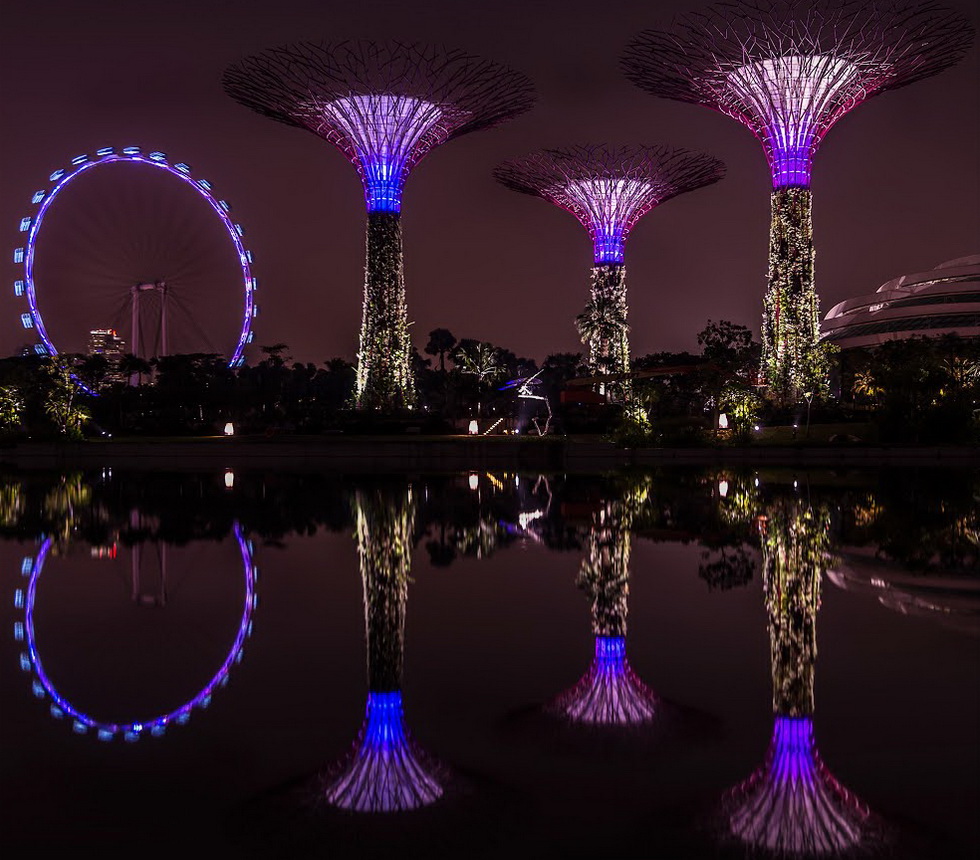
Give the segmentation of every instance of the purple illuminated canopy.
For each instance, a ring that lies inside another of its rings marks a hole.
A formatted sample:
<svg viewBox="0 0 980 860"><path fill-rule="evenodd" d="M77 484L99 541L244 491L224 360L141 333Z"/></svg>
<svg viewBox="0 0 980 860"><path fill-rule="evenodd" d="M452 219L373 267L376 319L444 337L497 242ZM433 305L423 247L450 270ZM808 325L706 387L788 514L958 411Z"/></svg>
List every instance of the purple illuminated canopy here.
<svg viewBox="0 0 980 860"><path fill-rule="evenodd" d="M359 170L369 211L399 211L403 185L413 166L433 148L454 137L502 122L531 108L534 90L526 77L503 66L459 51L417 44L356 42L334 43L305 42L271 49L242 60L224 72L224 89L231 97L261 114L292 126L304 128L335 145Z"/></svg>
<svg viewBox="0 0 980 860"><path fill-rule="evenodd" d="M719 4L681 18L670 31L645 31L631 43L621 63L629 79L652 94L708 106L745 124L764 145L775 188L809 186L813 158L823 137L842 116L874 95L934 75L957 62L972 42L972 29L963 15L930 2L843 0L750 0L737 4Z"/></svg>
<svg viewBox="0 0 980 860"><path fill-rule="evenodd" d="M542 198L570 212L588 230L593 241L595 263L623 263L625 242L632 228L645 213L674 196L718 181L724 174L724 164L706 155L664 146L626 146L616 149L591 145L541 151L502 163L494 172L495 178L510 189Z"/></svg>

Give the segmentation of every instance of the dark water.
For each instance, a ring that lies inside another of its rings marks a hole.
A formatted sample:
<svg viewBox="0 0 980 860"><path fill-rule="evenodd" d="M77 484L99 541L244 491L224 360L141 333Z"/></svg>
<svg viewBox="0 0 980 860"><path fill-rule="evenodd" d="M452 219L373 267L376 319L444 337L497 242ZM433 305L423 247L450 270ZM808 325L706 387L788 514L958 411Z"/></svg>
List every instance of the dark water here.
<svg viewBox="0 0 980 860"><path fill-rule="evenodd" d="M199 850L216 857L539 856L598 857L884 856L911 858L973 857L979 848L980 474L964 471L791 472L680 469L606 476L513 474L362 476L320 474L126 473L6 473L0 477L0 574L3 588L1 845L30 855L163 856Z"/></svg>

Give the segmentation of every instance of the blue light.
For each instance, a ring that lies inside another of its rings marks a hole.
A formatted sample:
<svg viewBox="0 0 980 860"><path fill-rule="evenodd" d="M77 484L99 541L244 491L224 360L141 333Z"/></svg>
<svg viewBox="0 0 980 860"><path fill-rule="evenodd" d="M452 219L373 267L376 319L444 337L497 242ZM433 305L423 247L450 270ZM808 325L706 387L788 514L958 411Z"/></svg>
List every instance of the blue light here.
<svg viewBox="0 0 980 860"><path fill-rule="evenodd" d="M122 151L123 155L131 156L140 154L141 148L137 146L132 146L128 147L124 147Z"/></svg>
<svg viewBox="0 0 980 860"><path fill-rule="evenodd" d="M31 217L23 217L19 223L19 232L26 232L30 229L31 221Z"/></svg>
<svg viewBox="0 0 980 860"><path fill-rule="evenodd" d="M83 154L75 157L71 160L71 164L75 166L82 164L88 160L88 154Z"/></svg>
<svg viewBox="0 0 980 860"><path fill-rule="evenodd" d="M15 296L23 296L25 288L24 281L22 280L16 280L14 283L14 290Z"/></svg>
<svg viewBox="0 0 980 860"><path fill-rule="evenodd" d="M30 313L22 313L21 318L22 324L25 329L29 329L33 328L33 319Z"/></svg>
<svg viewBox="0 0 980 860"><path fill-rule="evenodd" d="M622 673L625 669L625 660L626 654L625 637L595 636L595 659L601 671L617 674Z"/></svg>
<svg viewBox="0 0 980 860"><path fill-rule="evenodd" d="M165 153L158 151L153 151L148 154L149 158L155 161L165 161L166 157Z"/></svg>
<svg viewBox="0 0 980 860"><path fill-rule="evenodd" d="M35 679L32 683L32 692L35 697L39 699L43 699L46 693L45 689L39 681Z"/></svg>
<svg viewBox="0 0 980 860"><path fill-rule="evenodd" d="M87 733L88 726L81 722L76 719L73 723L72 728L73 732L77 734L83 734Z"/></svg>
<svg viewBox="0 0 980 860"><path fill-rule="evenodd" d="M218 200L218 204L226 213L230 211L230 205L224 200Z"/></svg>
<svg viewBox="0 0 980 860"><path fill-rule="evenodd" d="M779 781L796 783L803 782L808 784L814 782L816 767L812 717L792 717L776 715L771 750L771 770L774 778Z"/></svg>
<svg viewBox="0 0 980 860"><path fill-rule="evenodd" d="M190 166L182 162L178 162L173 165L174 168L184 174L189 174L191 170Z"/></svg>
<svg viewBox="0 0 980 860"><path fill-rule="evenodd" d="M105 729L98 729L97 736L98 740L105 742L111 741L114 735L112 731Z"/></svg>
<svg viewBox="0 0 980 860"><path fill-rule="evenodd" d="M374 751L386 752L406 744L407 739L404 727L404 716L401 690L385 692L370 692L368 696L366 722L362 748Z"/></svg>
<svg viewBox="0 0 980 860"><path fill-rule="evenodd" d="M235 224L233 225L235 230L238 234L239 236L243 236L244 235L244 231L240 224Z"/></svg>
<svg viewBox="0 0 980 860"><path fill-rule="evenodd" d="M110 155L114 153L114 147L104 147L96 150L96 155L100 157Z"/></svg>
<svg viewBox="0 0 980 860"><path fill-rule="evenodd" d="M22 671L31 671L31 664L30 659L26 653L21 652L19 656L19 664Z"/></svg>
<svg viewBox="0 0 980 860"><path fill-rule="evenodd" d="M198 185L202 188L206 190L211 190L212 186L210 182L204 179L198 180Z"/></svg>
<svg viewBox="0 0 980 860"><path fill-rule="evenodd" d="M35 193L32 198L32 203L36 204L42 201L46 193L43 189L36 192Z"/></svg>
<svg viewBox="0 0 980 860"><path fill-rule="evenodd" d="M34 346L35 353L38 355L44 355L48 354L48 350L45 344L41 343Z"/></svg>
<svg viewBox="0 0 980 860"><path fill-rule="evenodd" d="M14 636L15 640L22 641L24 637L24 629L23 622L18 621L14 623Z"/></svg>
<svg viewBox="0 0 980 860"><path fill-rule="evenodd" d="M21 571L22 575L29 575L33 567L34 561L33 556L25 556L22 561Z"/></svg>
<svg viewBox="0 0 980 860"><path fill-rule="evenodd" d="M64 176L65 172L65 169L58 169L52 173L49 177L49 181L56 181Z"/></svg>
<svg viewBox="0 0 980 860"><path fill-rule="evenodd" d="M13 262L18 264L24 262L24 257L25 253L23 247L19 247L14 250L13 258Z"/></svg>
<svg viewBox="0 0 980 860"><path fill-rule="evenodd" d="M14 593L14 607L21 610L24 606L24 591L21 589L16 589Z"/></svg>

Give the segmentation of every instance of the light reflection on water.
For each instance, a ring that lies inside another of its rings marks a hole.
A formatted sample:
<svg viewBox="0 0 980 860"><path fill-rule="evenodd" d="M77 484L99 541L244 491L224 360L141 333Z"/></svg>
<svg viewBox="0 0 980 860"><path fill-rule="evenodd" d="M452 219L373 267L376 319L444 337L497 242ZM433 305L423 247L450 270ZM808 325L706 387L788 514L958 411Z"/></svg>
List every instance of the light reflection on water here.
<svg viewBox="0 0 980 860"><path fill-rule="evenodd" d="M145 843L149 795L176 834L200 829L210 844L273 856L287 844L301 856L328 841L338 856L370 856L417 834L413 820L479 857L533 850L625 856L839 856L886 847L895 856L950 856L969 851L979 835L968 811L979 797L976 757L980 535L975 474L842 473L678 469L606 476L487 473L369 477L238 472L230 487L225 474L39 473L0 476L0 533L10 622L3 678L10 727L4 740L20 812L9 836L25 842L57 826L61 845L104 845L111 807L110 845ZM721 728L702 734L659 731L667 703L675 727L699 712ZM602 834L557 826L577 819L603 823ZM468 839L476 827L495 831L475 848ZM264 610L253 636L253 614L260 591ZM193 803L176 786L193 784Z"/></svg>

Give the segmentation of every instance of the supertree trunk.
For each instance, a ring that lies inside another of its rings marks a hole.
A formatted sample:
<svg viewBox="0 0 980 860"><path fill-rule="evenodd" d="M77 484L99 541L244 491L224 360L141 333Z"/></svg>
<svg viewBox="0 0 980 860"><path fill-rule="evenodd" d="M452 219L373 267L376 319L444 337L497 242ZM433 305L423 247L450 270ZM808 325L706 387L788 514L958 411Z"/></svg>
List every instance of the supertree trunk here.
<svg viewBox="0 0 980 860"><path fill-rule="evenodd" d="M814 357L819 343L819 302L814 287L814 252L812 236L812 196L808 187L774 188L771 198L772 218L771 222L768 288L765 298L762 332L764 374L770 390L783 402L795 402L803 392L810 390L821 381L815 377Z"/></svg>
<svg viewBox="0 0 980 860"><path fill-rule="evenodd" d="M368 696L365 718L354 749L339 775L326 780L322 791L329 804L357 812L386 812L410 810L433 803L443 794L427 756L412 739L405 722L402 699L402 682L405 617L415 514L411 487L403 491L357 490L355 494L356 533L364 593L366 635L368 646Z"/></svg>
<svg viewBox="0 0 980 860"><path fill-rule="evenodd" d="M593 372L619 375L620 379L610 384L613 399L622 401L630 418L642 422L646 420L645 412L634 402L632 381L629 375L631 370L626 279L626 266L620 263L597 263L591 271L590 307L584 316L595 316L594 321L588 336L589 358Z"/></svg>
<svg viewBox="0 0 980 860"><path fill-rule="evenodd" d="M400 212L370 211L367 216L366 263L362 321L355 394L357 408L387 411L413 407L415 401L415 389L411 366L411 348L404 281Z"/></svg>
<svg viewBox="0 0 980 860"><path fill-rule="evenodd" d="M821 578L826 567L829 550L829 513L825 507L812 508L797 500L780 502L770 507L763 542L764 585L769 623L774 714L795 717L812 715L814 708L814 673L817 653L815 621L820 601Z"/></svg>

